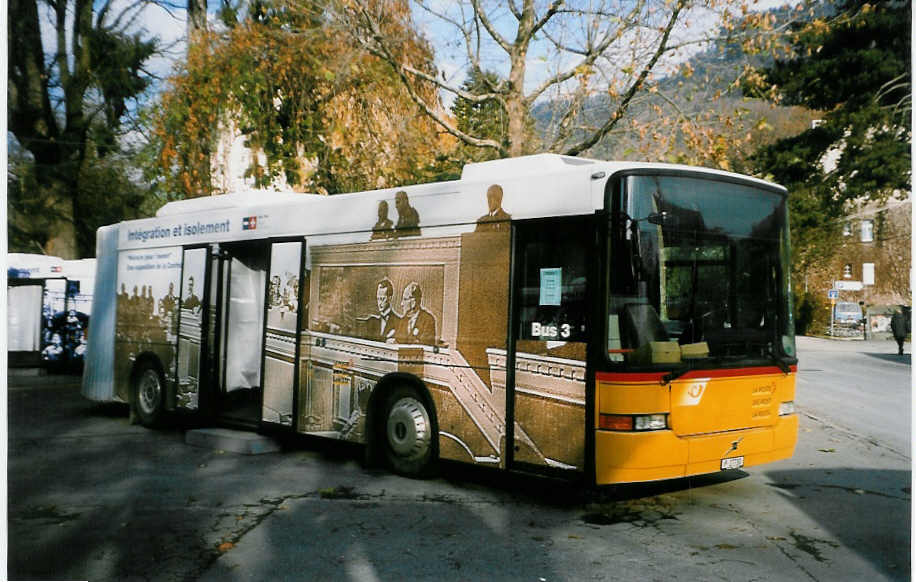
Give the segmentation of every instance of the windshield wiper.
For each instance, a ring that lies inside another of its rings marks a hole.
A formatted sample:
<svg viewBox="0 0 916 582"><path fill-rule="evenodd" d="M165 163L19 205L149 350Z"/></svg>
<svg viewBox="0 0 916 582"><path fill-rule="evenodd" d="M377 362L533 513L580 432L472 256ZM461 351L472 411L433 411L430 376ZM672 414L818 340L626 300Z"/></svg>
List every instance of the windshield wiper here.
<svg viewBox="0 0 916 582"><path fill-rule="evenodd" d="M772 362L785 374L790 374L791 370L790 366L786 363L782 357L777 354L773 348L771 343L768 343L765 351L765 355L769 357Z"/></svg>
<svg viewBox="0 0 916 582"><path fill-rule="evenodd" d="M789 375L791 372L791 368L786 362L783 356L777 353L774 348L774 344L771 340L764 343L762 342L759 344L762 349L760 353L764 356L784 373Z"/></svg>
<svg viewBox="0 0 916 582"><path fill-rule="evenodd" d="M679 378L694 368L688 365L675 370L673 370L662 376L661 380L661 384L665 385Z"/></svg>
<svg viewBox="0 0 916 582"><path fill-rule="evenodd" d="M777 354L770 343L768 344L764 353L773 364L777 367L785 374L791 374L791 368L782 357ZM684 365L663 375L660 381L662 385L666 385L683 376L694 369L694 366L688 365ZM708 360L717 363L721 363L729 359L721 357L708 358ZM733 359L739 360L747 358L747 356L738 356Z"/></svg>

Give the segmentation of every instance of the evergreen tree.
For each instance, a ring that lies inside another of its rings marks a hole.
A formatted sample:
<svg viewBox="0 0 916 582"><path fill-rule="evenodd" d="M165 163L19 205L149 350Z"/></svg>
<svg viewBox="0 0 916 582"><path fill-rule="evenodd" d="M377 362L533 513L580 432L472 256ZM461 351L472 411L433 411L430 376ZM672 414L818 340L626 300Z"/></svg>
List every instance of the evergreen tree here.
<svg viewBox="0 0 916 582"><path fill-rule="evenodd" d="M825 15L792 29L790 57L758 70L744 86L746 93L762 96L784 105L797 105L821 112L820 122L795 136L784 138L757 150L750 161L756 171L788 187L793 243L793 271L799 274L828 263L834 253L844 217L851 205L904 193L910 190L911 90L910 70L911 12L910 1L868 3L861 0L840 0L826 7ZM799 296L798 321L803 322L805 309L824 300L818 295Z"/></svg>
<svg viewBox="0 0 916 582"><path fill-rule="evenodd" d="M508 148L508 119L505 104L495 97L480 101L475 101L459 95L452 106L452 112L459 130L466 133L495 141ZM493 90L500 82L499 76L493 72L473 69L460 88L467 94L478 95L492 94ZM479 150L466 152L466 158L475 160L494 159L499 156L496 150L489 151L478 148L462 148L466 150Z"/></svg>
<svg viewBox="0 0 916 582"><path fill-rule="evenodd" d="M824 112L822 122L799 135L781 140L758 151L755 156L758 170L768 174L787 186L812 190L821 199L825 208L841 211L843 201L884 198L896 192L910 189L910 115L911 103L910 60L911 46L909 1L871 3L851 0L838 2L834 17L815 20L794 30L793 56L760 70L756 85L746 87L787 105L800 105Z"/></svg>

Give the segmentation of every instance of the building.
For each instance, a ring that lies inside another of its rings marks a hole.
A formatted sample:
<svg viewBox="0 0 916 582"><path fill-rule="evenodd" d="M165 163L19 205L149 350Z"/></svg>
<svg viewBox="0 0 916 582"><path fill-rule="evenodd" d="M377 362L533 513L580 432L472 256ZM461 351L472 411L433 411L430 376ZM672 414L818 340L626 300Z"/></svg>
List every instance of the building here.
<svg viewBox="0 0 916 582"><path fill-rule="evenodd" d="M803 278L803 289L795 289L822 299L816 302L825 307L813 316L815 334L823 327L829 328L831 309L828 294L835 290L835 301L854 302L862 306L864 314L869 316L868 331L878 334L889 334L890 314L900 306L911 305L913 273L911 262L912 200L909 192L897 192L884 201L862 200L848 206L829 259L797 275L796 281ZM820 163L825 173L835 169L844 145L840 143L825 154ZM821 120L813 120L812 125L817 126Z"/></svg>

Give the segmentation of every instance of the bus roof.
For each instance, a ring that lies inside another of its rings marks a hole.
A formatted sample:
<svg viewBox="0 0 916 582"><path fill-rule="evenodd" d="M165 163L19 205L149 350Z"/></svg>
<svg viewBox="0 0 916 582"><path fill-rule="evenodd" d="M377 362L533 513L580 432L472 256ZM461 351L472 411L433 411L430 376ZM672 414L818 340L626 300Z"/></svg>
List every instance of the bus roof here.
<svg viewBox="0 0 916 582"><path fill-rule="evenodd" d="M8 273L10 269L16 271L16 278L66 278L83 280L93 278L95 274L96 259L88 259L66 260L60 257L26 253L7 253L7 259Z"/></svg>
<svg viewBox="0 0 916 582"><path fill-rule="evenodd" d="M145 248L236 240L304 235L339 235L370 232L386 218L396 224L404 212L418 217L420 229L472 224L491 210L488 193L494 186L498 186L501 209L513 219L589 214L603 207L605 178L622 171L656 171L686 173L739 181L754 186L785 192L781 187L758 179L713 169L667 164L631 162L611 162L552 154L539 154L464 165L460 180L424 184L329 196L256 190L171 202L161 207L154 218L127 221L120 224L119 248Z"/></svg>

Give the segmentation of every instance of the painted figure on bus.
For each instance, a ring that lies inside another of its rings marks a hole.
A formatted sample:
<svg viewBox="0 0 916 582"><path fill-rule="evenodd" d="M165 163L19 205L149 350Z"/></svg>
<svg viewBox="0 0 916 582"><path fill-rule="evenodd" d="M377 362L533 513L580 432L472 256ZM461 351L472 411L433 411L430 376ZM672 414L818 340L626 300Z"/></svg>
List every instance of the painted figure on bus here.
<svg viewBox="0 0 916 582"><path fill-rule="evenodd" d="M406 191L398 191L395 197L395 204L398 214L398 218L395 236L400 237L421 235L421 230L419 226L420 221L418 211L410 205Z"/></svg>
<svg viewBox="0 0 916 582"><path fill-rule="evenodd" d="M170 281L168 293L159 301L159 311L160 317L165 317L172 314L177 304L177 298L174 292L174 283Z"/></svg>
<svg viewBox="0 0 916 582"><path fill-rule="evenodd" d="M144 314L147 318L151 318L155 316L155 312L156 302L152 294L152 284L146 288L146 294L144 298Z"/></svg>
<svg viewBox="0 0 916 582"><path fill-rule="evenodd" d="M139 297L136 303L136 316L139 323L148 318L149 314L147 311L147 295L148 293L146 284L141 286Z"/></svg>
<svg viewBox="0 0 916 582"><path fill-rule="evenodd" d="M381 200L378 205L377 221L372 230L370 240L387 239L393 238L395 235L393 222L388 218L389 208L387 201Z"/></svg>
<svg viewBox="0 0 916 582"><path fill-rule="evenodd" d="M401 321L401 316L396 313L392 307L391 300L394 293L394 288L392 283L387 277L378 282L376 294L378 313L370 315L365 318L365 335L370 339L383 342L394 342L396 331Z"/></svg>
<svg viewBox="0 0 916 582"><path fill-rule="evenodd" d="M503 190L497 183L489 187L486 194L488 205L488 213L478 218L475 232L487 231L491 232L508 231L511 217L501 206L503 197Z"/></svg>
<svg viewBox="0 0 916 582"><path fill-rule="evenodd" d="M194 277L189 275L187 283L187 293L182 303L182 308L192 310L198 313L201 309L201 303L199 297L194 292Z"/></svg>
<svg viewBox="0 0 916 582"><path fill-rule="evenodd" d="M397 343L434 345L436 338L436 321L433 315L422 307L422 290L417 282L411 282L405 287L402 298L402 308L404 312L395 334Z"/></svg>
<svg viewBox="0 0 916 582"><path fill-rule="evenodd" d="M73 354L74 358L80 359L84 357L87 345L86 340L85 334L82 332L80 332L76 340L76 344L73 350Z"/></svg>
<svg viewBox="0 0 916 582"><path fill-rule="evenodd" d="M50 344L43 349L41 354L41 358L46 361L58 361L63 359L64 355L64 348L62 338L59 333L53 333Z"/></svg>
<svg viewBox="0 0 916 582"><path fill-rule="evenodd" d="M272 275L270 282L268 299L268 303L271 308L278 308L281 304L281 277L278 275Z"/></svg>
<svg viewBox="0 0 916 582"><path fill-rule="evenodd" d="M136 315L139 311L140 302L139 289L140 288L136 285L133 286L132 294L129 300L130 313L132 318L136 319Z"/></svg>
<svg viewBox="0 0 916 582"><path fill-rule="evenodd" d="M298 278L294 276L289 275L282 292L282 296L281 307L287 311L294 312L298 310Z"/></svg>

